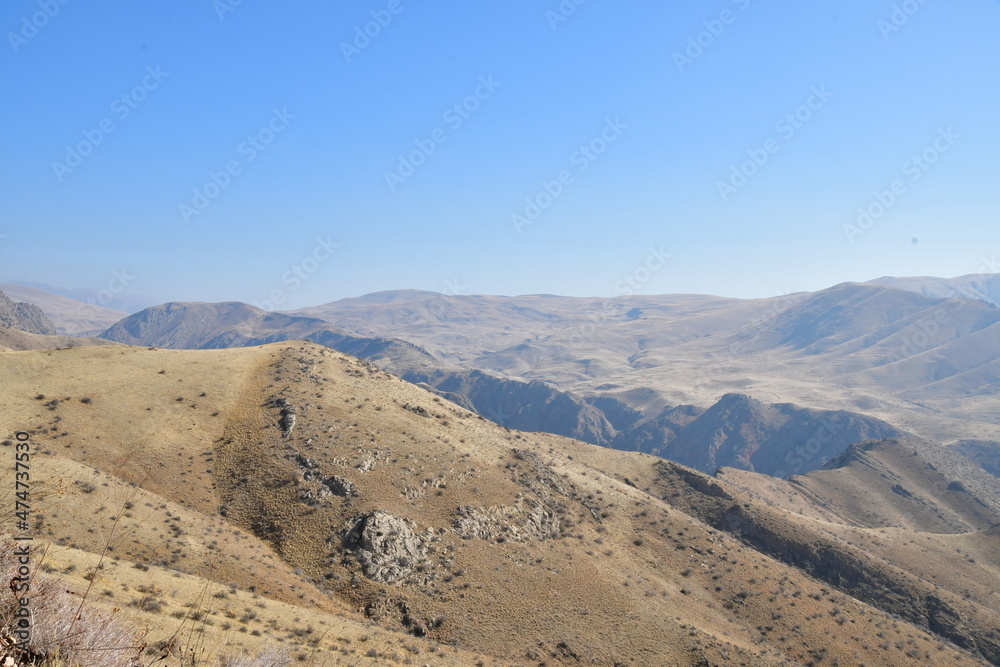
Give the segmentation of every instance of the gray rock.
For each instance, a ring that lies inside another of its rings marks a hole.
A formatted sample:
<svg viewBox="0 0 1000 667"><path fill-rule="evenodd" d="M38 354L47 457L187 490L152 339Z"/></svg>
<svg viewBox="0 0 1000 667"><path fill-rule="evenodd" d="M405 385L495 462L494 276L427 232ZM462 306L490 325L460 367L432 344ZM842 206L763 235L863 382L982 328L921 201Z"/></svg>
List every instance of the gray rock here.
<svg viewBox="0 0 1000 667"><path fill-rule="evenodd" d="M391 584L407 580L423 565L428 562L428 550L425 540L417 534L406 520L381 510L375 510L356 519L341 539L343 547L353 554L362 567L365 576L377 582Z"/></svg>
<svg viewBox="0 0 1000 667"><path fill-rule="evenodd" d="M335 495L346 498L351 497L357 497L359 493L356 486L349 480L339 476L333 475L322 480L322 484L327 488Z"/></svg>

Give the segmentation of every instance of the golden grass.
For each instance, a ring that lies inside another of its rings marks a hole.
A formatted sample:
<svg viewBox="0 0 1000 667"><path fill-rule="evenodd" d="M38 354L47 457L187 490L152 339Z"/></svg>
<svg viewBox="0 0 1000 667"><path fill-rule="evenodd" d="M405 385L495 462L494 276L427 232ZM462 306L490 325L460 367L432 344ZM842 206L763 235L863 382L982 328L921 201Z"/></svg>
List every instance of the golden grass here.
<svg viewBox="0 0 1000 667"><path fill-rule="evenodd" d="M930 634L837 592L669 505L653 488L656 458L596 448L556 436L511 432L360 361L312 344L294 342L240 350L178 351L115 347L3 354L0 378L9 429L33 431L40 488L50 494L38 507L37 538L51 542L50 564L89 604L121 609L169 659L211 664L225 654L257 654L265 642L285 645L294 661L321 664L615 664L776 664L839 659L842 664L975 664L967 655L938 643ZM435 550L413 583L381 584L366 577L337 537L354 518L377 508L408 520ZM525 507L543 507L557 525L555 537L464 538L455 526L459 506L516 513ZM303 466L298 457L311 458L322 474L347 478L359 490L356 498L328 497L312 507L301 500ZM276 396L297 407L295 428L283 435Z"/></svg>

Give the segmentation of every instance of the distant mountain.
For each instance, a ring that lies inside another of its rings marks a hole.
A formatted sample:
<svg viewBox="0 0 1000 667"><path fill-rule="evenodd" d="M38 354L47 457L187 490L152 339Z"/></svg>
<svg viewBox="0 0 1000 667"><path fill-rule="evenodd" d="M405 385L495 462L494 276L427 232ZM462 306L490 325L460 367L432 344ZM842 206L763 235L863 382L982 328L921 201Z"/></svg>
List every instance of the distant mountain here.
<svg viewBox="0 0 1000 667"><path fill-rule="evenodd" d="M12 328L23 332L46 335L55 335L56 331L54 325L40 308L31 304L13 301L0 291L0 326Z"/></svg>
<svg viewBox="0 0 1000 667"><path fill-rule="evenodd" d="M691 405L667 409L656 418L618 435L611 444L614 448L655 454L710 474L723 466L758 472L783 478L817 469L855 443L905 435L903 431L883 421L854 412L807 409L790 404L765 404L744 394L731 393L724 396L709 409L701 411Z"/></svg>
<svg viewBox="0 0 1000 667"><path fill-rule="evenodd" d="M177 302L151 307L122 319L101 334L101 338L125 344L180 349L215 349L253 346L289 340L309 340L360 357L393 370L396 364L405 364L407 369L435 362L433 357L415 345L396 339L360 337L333 326L323 320L273 313L239 302L209 303L181 303Z"/></svg>
<svg viewBox="0 0 1000 667"><path fill-rule="evenodd" d="M1000 393L1000 309L978 299L940 298L877 284L847 283L816 292L747 300L698 295L636 295L613 298L575 298L538 295L511 297L395 293L334 302L296 312L330 321L359 335L403 338L426 349L444 361L467 371L478 369L528 381L538 380L591 401L602 398L618 402L649 417L679 405L710 405L727 392L747 393L772 403L789 403L833 410L868 411L911 432L945 441L985 437L1000 440L990 400Z"/></svg>
<svg viewBox="0 0 1000 667"><path fill-rule="evenodd" d="M932 277L891 277L887 276L872 280L867 284L877 284L917 293L931 298L957 298L978 299L996 306L1000 306L1000 274L970 274L963 276L949 279Z"/></svg>
<svg viewBox="0 0 1000 667"><path fill-rule="evenodd" d="M460 372L404 372L402 378L415 384L425 385L441 395L482 415L503 426L525 431L551 433L570 437L594 444L609 445L617 432L601 410L580 397L568 392L562 392L540 381L523 381L478 371Z"/></svg>
<svg viewBox="0 0 1000 667"><path fill-rule="evenodd" d="M121 319L127 316L126 312L84 302L71 298L54 294L38 288L15 284L0 284L0 289L13 299L38 306L49 317L58 333L77 336L98 334Z"/></svg>
<svg viewBox="0 0 1000 667"><path fill-rule="evenodd" d="M145 296L119 293L113 294L85 288L64 288L31 281L9 280L8 283L34 288L53 294L71 299L95 306L101 306L131 314L158 303L154 300Z"/></svg>

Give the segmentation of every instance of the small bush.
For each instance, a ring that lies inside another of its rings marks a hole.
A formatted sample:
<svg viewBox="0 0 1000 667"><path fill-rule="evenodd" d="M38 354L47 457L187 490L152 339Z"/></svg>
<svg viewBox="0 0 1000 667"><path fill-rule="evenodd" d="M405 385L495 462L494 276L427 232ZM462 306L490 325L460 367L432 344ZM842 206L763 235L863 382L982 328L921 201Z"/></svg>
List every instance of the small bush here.
<svg viewBox="0 0 1000 667"><path fill-rule="evenodd" d="M139 658L139 647L142 643L133 631L112 615L94 610L92 606L84 605L77 619L80 602L65 593L65 589L46 577L36 574L31 590L31 609L33 617L31 641L28 647L29 655L21 655L24 664L40 659L58 659L58 663L69 665L78 664L90 667L126 667L136 664ZM16 576L17 559L10 556L15 548L10 535L0 534L0 580L9 581ZM18 608L14 595L0 595L0 636L12 637L17 622L14 615Z"/></svg>

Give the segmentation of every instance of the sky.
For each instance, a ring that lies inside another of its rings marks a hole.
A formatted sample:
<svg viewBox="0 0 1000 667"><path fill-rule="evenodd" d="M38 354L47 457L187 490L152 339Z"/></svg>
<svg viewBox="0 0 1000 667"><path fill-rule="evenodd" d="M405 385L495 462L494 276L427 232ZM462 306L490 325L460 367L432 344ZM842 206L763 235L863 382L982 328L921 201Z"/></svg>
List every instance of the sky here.
<svg viewBox="0 0 1000 667"><path fill-rule="evenodd" d="M1000 3L995 0L845 0L837 3L743 0L692 2L577 0L443 2L431 0L301 1L208 0L90 3L77 0L6 0L0 8L0 84L3 96L0 148L0 278L148 296L156 301L242 301L273 309L292 309L382 290L411 288L449 293L614 295L680 293L765 297L890 275L954 276L986 271L1000 254L997 156L1000 152Z"/></svg>

